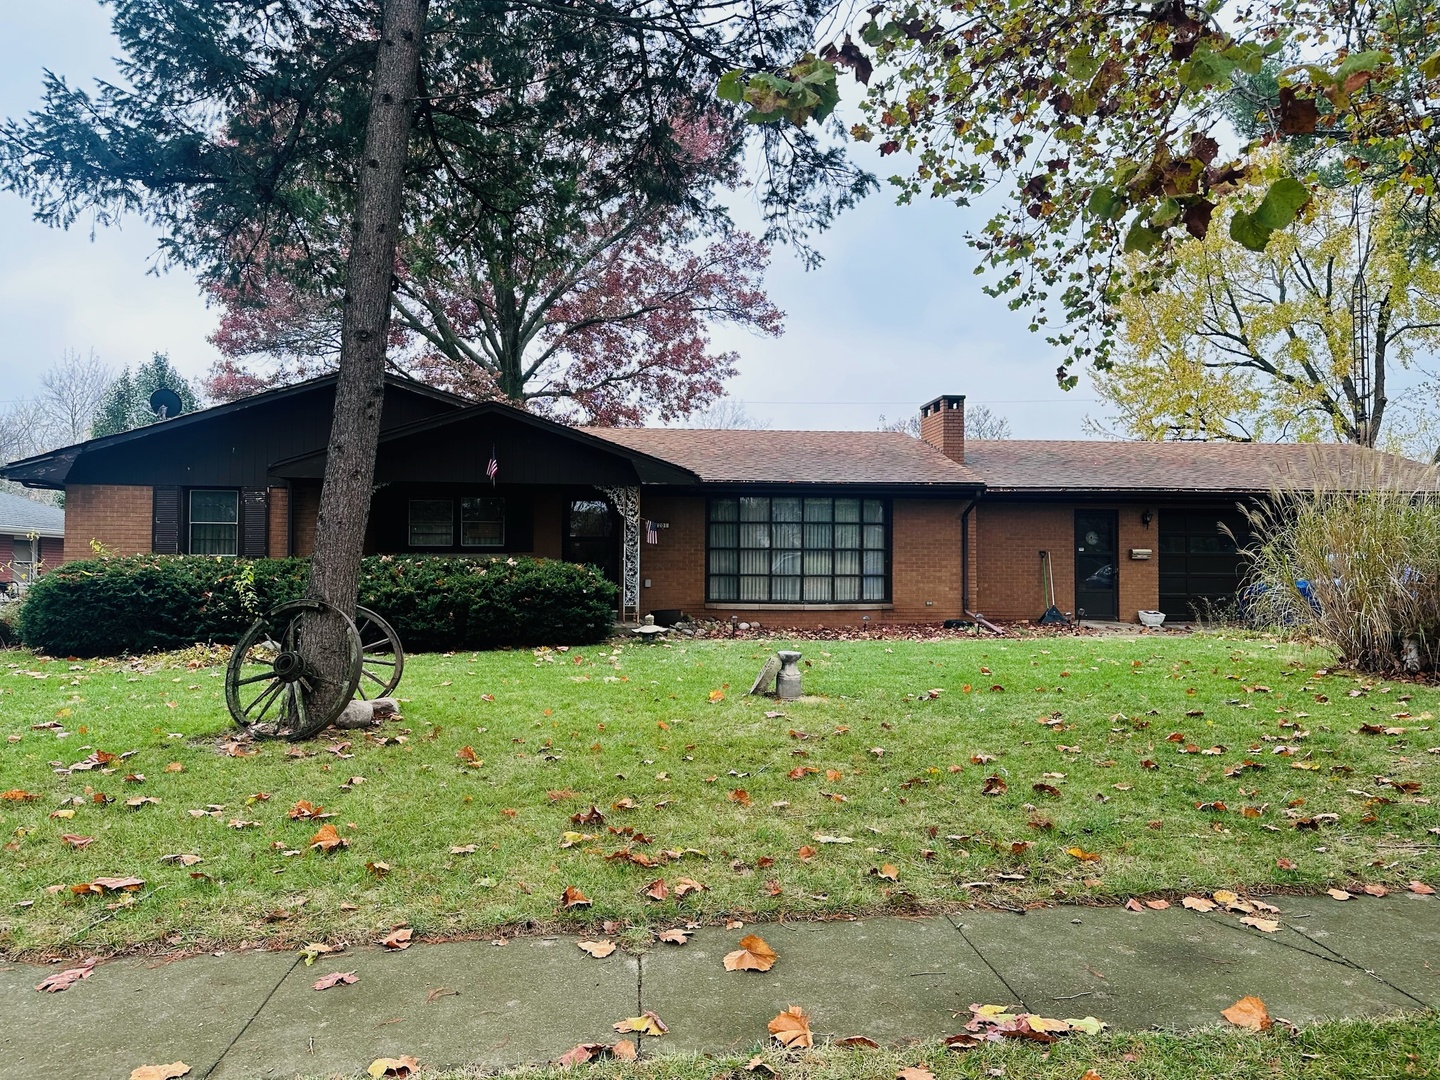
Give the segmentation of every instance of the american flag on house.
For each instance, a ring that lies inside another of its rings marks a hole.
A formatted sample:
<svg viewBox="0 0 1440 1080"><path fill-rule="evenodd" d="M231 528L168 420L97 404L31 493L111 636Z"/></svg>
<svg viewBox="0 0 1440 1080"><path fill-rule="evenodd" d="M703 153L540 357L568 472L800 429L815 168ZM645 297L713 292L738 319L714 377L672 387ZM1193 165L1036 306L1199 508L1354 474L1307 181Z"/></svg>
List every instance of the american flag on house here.
<svg viewBox="0 0 1440 1080"><path fill-rule="evenodd" d="M486 474L491 481L492 487L496 485L498 472L498 462L492 449L492 455L486 467Z"/></svg>
<svg viewBox="0 0 1440 1080"><path fill-rule="evenodd" d="M646 518L645 523L645 540L647 544L658 544L659 538L659 532L656 523L652 520Z"/></svg>

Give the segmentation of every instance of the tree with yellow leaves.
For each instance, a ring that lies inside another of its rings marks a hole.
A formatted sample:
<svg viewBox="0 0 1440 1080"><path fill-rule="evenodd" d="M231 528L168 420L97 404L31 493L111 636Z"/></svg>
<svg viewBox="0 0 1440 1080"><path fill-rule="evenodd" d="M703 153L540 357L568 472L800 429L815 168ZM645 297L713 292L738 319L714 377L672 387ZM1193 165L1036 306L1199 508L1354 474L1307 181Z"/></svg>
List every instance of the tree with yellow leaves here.
<svg viewBox="0 0 1440 1080"><path fill-rule="evenodd" d="M1386 376L1440 347L1440 267L1420 253L1408 232L1402 203L1394 197L1374 197L1363 189L1321 190L1296 226L1275 236L1263 252L1252 252L1225 241L1224 228L1182 245L1176 254L1176 272L1149 289L1125 293L1118 302L1122 327L1112 370L1095 375L1099 398L1113 408L1112 425L1130 437L1152 440L1344 441L1373 447L1380 440L1391 402Z"/></svg>

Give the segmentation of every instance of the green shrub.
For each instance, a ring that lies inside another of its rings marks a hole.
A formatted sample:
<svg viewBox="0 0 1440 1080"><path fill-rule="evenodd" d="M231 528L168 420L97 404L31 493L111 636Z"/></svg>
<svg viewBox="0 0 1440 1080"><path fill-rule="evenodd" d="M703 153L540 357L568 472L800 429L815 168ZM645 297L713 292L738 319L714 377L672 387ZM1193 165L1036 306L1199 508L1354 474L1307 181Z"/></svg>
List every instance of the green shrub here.
<svg viewBox="0 0 1440 1080"><path fill-rule="evenodd" d="M307 559L244 560L208 557L143 555L127 558L105 558L67 564L46 574L30 588L19 617L19 635L27 646L56 656L98 656L181 648L199 642L231 643L258 614L279 603L303 596L308 574ZM587 644L603 639L612 627L617 591L595 568L550 560L519 558L484 560L420 556L368 556L362 563L359 602L390 621L408 651L475 649L542 644Z"/></svg>

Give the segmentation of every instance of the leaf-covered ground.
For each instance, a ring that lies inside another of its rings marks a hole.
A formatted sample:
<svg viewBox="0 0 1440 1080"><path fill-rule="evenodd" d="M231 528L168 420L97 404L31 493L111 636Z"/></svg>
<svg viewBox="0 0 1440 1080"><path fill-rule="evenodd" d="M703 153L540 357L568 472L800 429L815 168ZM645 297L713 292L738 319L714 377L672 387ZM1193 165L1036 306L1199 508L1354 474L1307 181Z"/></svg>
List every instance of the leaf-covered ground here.
<svg viewBox="0 0 1440 1080"><path fill-rule="evenodd" d="M832 1047L788 1055L772 1049L764 1052L764 1061L781 1080L871 1080L898 1077L928 1080L924 1074L904 1070L925 1069L937 1080L988 1080L993 1077L1038 1080L1271 1080L1399 1080L1434 1076L1440 1068L1440 1026L1432 1015L1381 1021L1345 1021L1315 1025L1293 1036L1277 1027L1264 1034L1215 1030L1180 1036L1156 1033L1065 1040L1047 1048L1012 1040L956 1054L935 1043L906 1048L851 1050ZM745 1071L751 1056L744 1054L719 1059L681 1055L636 1063L605 1061L585 1067L586 1080L712 1080L716 1077L771 1077L770 1071ZM526 1069L503 1075L513 1080L549 1080L576 1075L575 1070ZM464 1070L422 1074L437 1080L474 1080L494 1074Z"/></svg>
<svg viewBox="0 0 1440 1080"><path fill-rule="evenodd" d="M405 716L373 734L337 733L298 748L267 742L234 757L219 667L186 667L171 659L79 663L0 652L0 951L21 955L68 944L97 948L375 937L404 922L420 937L495 932L529 922L555 928L611 920L660 929L688 919L913 910L968 903L1127 897L1156 892L1440 881L1440 733L1436 690L1327 671L1325 654L1252 637L804 643L807 700L784 704L743 694L773 643L722 642L414 657L400 689ZM138 885L72 889L105 878L144 880ZM330 825L344 845L310 846ZM562 909L567 886L592 902ZM290 817L301 802L330 817Z"/></svg>

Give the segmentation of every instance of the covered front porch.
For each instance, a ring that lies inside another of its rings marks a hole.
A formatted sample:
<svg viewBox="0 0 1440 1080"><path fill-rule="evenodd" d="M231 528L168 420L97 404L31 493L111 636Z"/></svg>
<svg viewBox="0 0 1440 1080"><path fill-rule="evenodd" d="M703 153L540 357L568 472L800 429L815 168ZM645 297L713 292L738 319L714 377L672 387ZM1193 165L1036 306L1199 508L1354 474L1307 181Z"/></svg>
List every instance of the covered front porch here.
<svg viewBox="0 0 1440 1080"><path fill-rule="evenodd" d="M491 402L386 433L379 443L365 553L485 556L528 555L597 565L621 589L620 620L638 621L641 598L641 543L640 491L643 485L693 485L699 479L685 469ZM312 553L325 458L323 451L275 463L269 472L288 490L288 554L303 556Z"/></svg>

